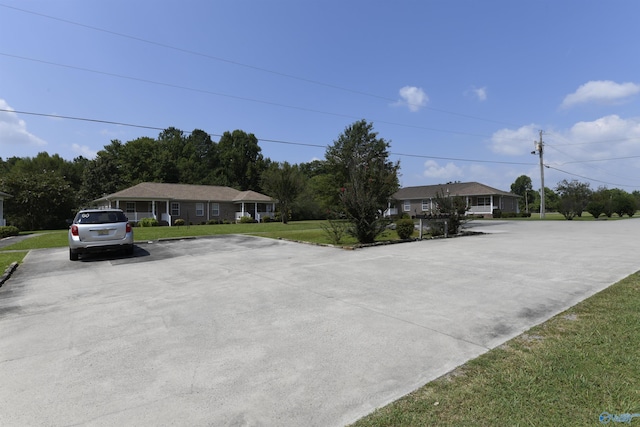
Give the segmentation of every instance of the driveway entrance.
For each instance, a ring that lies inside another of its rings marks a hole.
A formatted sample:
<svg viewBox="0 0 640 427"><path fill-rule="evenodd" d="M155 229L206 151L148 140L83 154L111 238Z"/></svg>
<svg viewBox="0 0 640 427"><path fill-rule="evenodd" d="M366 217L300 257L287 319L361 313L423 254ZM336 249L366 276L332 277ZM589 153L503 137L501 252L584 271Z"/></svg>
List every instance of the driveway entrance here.
<svg viewBox="0 0 640 427"><path fill-rule="evenodd" d="M343 426L394 400L543 321L639 269L637 242L640 237L640 220L577 222L519 222L479 221L472 225L491 234L390 245L351 251L244 236L232 236L139 244L132 258L104 256L69 262L67 248L32 251L0 292L0 425L89 425Z"/></svg>

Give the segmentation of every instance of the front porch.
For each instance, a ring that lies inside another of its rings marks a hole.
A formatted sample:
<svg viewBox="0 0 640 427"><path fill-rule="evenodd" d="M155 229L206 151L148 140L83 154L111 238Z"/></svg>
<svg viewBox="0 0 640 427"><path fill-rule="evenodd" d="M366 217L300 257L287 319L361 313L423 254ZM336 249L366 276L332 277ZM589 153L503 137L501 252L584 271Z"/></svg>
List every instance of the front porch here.
<svg viewBox="0 0 640 427"><path fill-rule="evenodd" d="M235 211L235 221L240 222L244 218L252 218L257 222L263 222L267 218L273 219L275 214L275 203L247 202L239 202L240 211Z"/></svg>

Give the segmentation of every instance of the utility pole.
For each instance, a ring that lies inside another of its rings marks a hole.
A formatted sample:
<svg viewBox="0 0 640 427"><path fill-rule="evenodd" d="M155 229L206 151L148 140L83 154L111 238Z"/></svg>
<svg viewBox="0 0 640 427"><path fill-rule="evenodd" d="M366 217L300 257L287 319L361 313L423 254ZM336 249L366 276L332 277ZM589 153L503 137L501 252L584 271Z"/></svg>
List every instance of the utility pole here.
<svg viewBox="0 0 640 427"><path fill-rule="evenodd" d="M539 132L539 141L534 141L535 149L531 154L539 154L540 164L541 185L540 194L540 218L543 219L545 218L545 194L544 177L543 148L544 144L542 138L543 131L541 129Z"/></svg>

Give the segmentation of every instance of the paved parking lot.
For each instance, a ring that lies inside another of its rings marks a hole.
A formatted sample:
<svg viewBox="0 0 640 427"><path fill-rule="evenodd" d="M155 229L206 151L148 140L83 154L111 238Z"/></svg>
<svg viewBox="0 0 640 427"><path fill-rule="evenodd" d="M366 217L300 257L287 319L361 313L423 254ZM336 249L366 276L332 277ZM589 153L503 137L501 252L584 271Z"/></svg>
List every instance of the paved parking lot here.
<svg viewBox="0 0 640 427"><path fill-rule="evenodd" d="M474 229L488 234L458 238L390 245L351 251L245 236L231 236L138 244L133 258L102 256L70 263L67 249L33 250L11 279L0 290L0 426L39 425L341 426L353 421L528 329L639 269L638 244L640 220L571 222L475 222Z"/></svg>

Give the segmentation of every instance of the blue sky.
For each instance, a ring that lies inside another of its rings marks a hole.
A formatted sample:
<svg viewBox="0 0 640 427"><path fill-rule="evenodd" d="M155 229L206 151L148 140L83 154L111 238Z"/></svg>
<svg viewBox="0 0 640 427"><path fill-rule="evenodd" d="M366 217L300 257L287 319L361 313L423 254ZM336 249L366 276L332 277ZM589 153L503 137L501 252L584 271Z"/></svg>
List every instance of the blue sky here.
<svg viewBox="0 0 640 427"><path fill-rule="evenodd" d="M562 179L578 179L592 184L640 191L640 57L638 53L640 1L379 1L375 0L161 1L0 0L0 111L0 154L1 158L34 156L43 150L70 160L80 155L91 158L114 138L124 142L143 136L156 137L160 130L51 117L57 115L159 128L204 129L216 140L222 132L240 129L257 135L264 155L272 160L299 163L323 158L325 150L348 125L361 118L372 122L379 136L390 142L393 159L401 160L402 186L434 184L452 181L478 181L507 191L518 175L529 174L536 189L540 186L539 157L531 154L540 129L544 131L545 185L552 188Z"/></svg>

